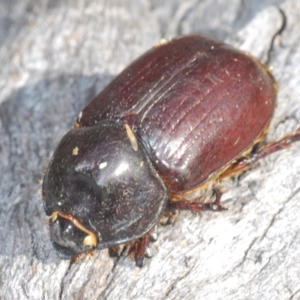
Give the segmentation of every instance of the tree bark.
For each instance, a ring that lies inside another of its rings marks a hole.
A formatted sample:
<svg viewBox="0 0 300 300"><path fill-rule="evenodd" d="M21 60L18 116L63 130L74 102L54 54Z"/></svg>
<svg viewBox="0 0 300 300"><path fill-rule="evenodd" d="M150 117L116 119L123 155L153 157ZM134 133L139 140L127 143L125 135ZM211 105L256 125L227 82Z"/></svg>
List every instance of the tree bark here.
<svg viewBox="0 0 300 300"><path fill-rule="evenodd" d="M12 1L0 0L0 7L0 137L0 221L0 299L242 299L300 299L300 293L300 192L300 143L295 143L291 148L272 155L261 161L255 168L236 178L223 182L227 190L222 199L228 210L220 213L206 212L200 215L189 212L180 212L174 224L158 228L158 242L153 244L153 258L145 261L143 269L138 268L128 256L110 257L108 250L96 251L92 258L86 257L75 263L59 259L51 245L40 189L43 172L60 139L69 129L84 106L128 64L161 39L192 33L208 34L254 54L271 67L279 85L278 103L268 136L269 140L277 139L297 128L300 122L300 2L296 0L255 0L251 1L233 0L224 1L194 0L138 0L98 0L74 1L32 0Z"/></svg>

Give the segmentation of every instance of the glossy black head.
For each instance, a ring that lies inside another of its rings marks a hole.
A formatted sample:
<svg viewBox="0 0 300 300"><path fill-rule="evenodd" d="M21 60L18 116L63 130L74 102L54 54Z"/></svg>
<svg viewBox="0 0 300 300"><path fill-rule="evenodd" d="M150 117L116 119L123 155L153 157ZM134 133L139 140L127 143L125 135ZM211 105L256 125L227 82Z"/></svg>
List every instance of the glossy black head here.
<svg viewBox="0 0 300 300"><path fill-rule="evenodd" d="M156 224L164 208L168 198L168 192L163 182L153 167L147 155L128 125L104 122L96 126L73 129L65 135L52 157L43 182L43 195L45 211L50 217L50 235L54 246L62 258L69 258L79 253L87 251L95 247L104 248L133 240L144 234Z"/></svg>
<svg viewBox="0 0 300 300"><path fill-rule="evenodd" d="M91 250L96 246L97 242L97 238L93 232L89 232L86 228L77 223L76 220L72 219L72 216L66 215L59 212L54 212L51 219L50 224L50 236L54 247L59 253L61 258L67 259L71 258L75 256L79 253L85 252Z"/></svg>

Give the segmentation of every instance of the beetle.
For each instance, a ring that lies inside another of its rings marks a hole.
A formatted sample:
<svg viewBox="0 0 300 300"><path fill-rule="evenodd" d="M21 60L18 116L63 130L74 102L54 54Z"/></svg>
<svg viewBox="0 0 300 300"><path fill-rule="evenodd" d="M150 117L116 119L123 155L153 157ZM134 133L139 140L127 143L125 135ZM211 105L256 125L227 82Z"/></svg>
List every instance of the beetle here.
<svg viewBox="0 0 300 300"><path fill-rule="evenodd" d="M157 46L147 52L135 61L110 83L80 114L73 128L63 137L51 159L43 180L43 196L45 212L50 218L50 235L53 245L60 257L67 259L95 249L108 248L129 242L138 266L142 266L144 256L148 253L150 240L155 236L154 228L166 211L173 209L210 210L220 211L224 209L220 203L221 193L215 188L216 198L209 203L187 200L188 196L211 185L217 187L216 182L247 169L252 162L283 148L300 138L298 131L277 142L258 147L264 139L275 109L277 84L269 69L254 57L208 36L200 35L190 35L177 38Z"/></svg>

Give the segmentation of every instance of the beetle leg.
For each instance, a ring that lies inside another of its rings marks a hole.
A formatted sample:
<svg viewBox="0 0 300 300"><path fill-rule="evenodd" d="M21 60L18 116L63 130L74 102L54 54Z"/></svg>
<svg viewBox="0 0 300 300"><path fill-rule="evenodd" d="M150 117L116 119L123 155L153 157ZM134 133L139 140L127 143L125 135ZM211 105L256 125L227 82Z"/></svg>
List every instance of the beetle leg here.
<svg viewBox="0 0 300 300"><path fill-rule="evenodd" d="M274 152L285 149L290 147L291 144L300 140L300 126L296 131L292 133L285 136L281 139L279 141L271 142L263 146L253 153L252 161L256 161L267 156L268 155Z"/></svg>
<svg viewBox="0 0 300 300"><path fill-rule="evenodd" d="M237 160L231 167L221 174L219 178L222 179L226 177L230 177L247 170L255 164L259 160L273 153L290 147L292 143L300 141L300 126L296 131L283 137L283 138L277 141L266 144L255 150L248 155Z"/></svg>
<svg viewBox="0 0 300 300"><path fill-rule="evenodd" d="M151 242L155 241L156 233L156 226L152 229L146 234L135 241L131 247L129 251L130 252L130 256L135 259L136 265L141 268L143 267L144 257L151 258L152 256L152 251L150 246Z"/></svg>
<svg viewBox="0 0 300 300"><path fill-rule="evenodd" d="M179 200L173 201L169 201L168 205L168 209L172 211L175 210L191 210L199 212L210 210L211 211L221 211L226 210L226 208L222 206L220 202L222 194L221 190L216 188L214 188L215 199L213 202L203 203L202 203L198 201L192 201L185 198L179 196Z"/></svg>
<svg viewBox="0 0 300 300"><path fill-rule="evenodd" d="M82 259L87 256L90 259L92 259L94 254L94 249L90 249L90 250L78 254L72 258L71 257L70 263L71 265L76 263Z"/></svg>
<svg viewBox="0 0 300 300"><path fill-rule="evenodd" d="M176 213L173 211L169 211L167 209L161 217L159 221L159 224L164 226L167 225L173 224L176 219Z"/></svg>

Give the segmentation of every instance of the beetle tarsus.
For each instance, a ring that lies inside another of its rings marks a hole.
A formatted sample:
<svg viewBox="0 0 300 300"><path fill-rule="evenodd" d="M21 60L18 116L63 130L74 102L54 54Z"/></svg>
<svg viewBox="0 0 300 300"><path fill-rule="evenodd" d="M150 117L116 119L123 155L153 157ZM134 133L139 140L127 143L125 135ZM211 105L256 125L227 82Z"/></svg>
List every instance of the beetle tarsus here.
<svg viewBox="0 0 300 300"><path fill-rule="evenodd" d="M181 200L171 201L169 203L169 207L168 207L171 211L174 210L190 210L198 212L207 211L207 210L214 211L222 211L227 209L221 205L220 202L222 194L222 191L216 188L214 190L215 195L215 199L213 202L203 203L199 201L193 201L183 198L179 199Z"/></svg>
<svg viewBox="0 0 300 300"><path fill-rule="evenodd" d="M159 221L159 224L164 226L166 225L170 225L174 223L176 219L176 214L174 210L176 209L170 209L169 205L168 204L169 209L166 211L164 213L161 217Z"/></svg>
<svg viewBox="0 0 300 300"><path fill-rule="evenodd" d="M206 209L205 206L203 210L220 211L226 210L228 209L223 206L222 206L220 202L221 202L221 198L223 194L221 190L217 188L214 188L215 200L213 202L209 203L207 203L203 204L208 206L207 207Z"/></svg>

